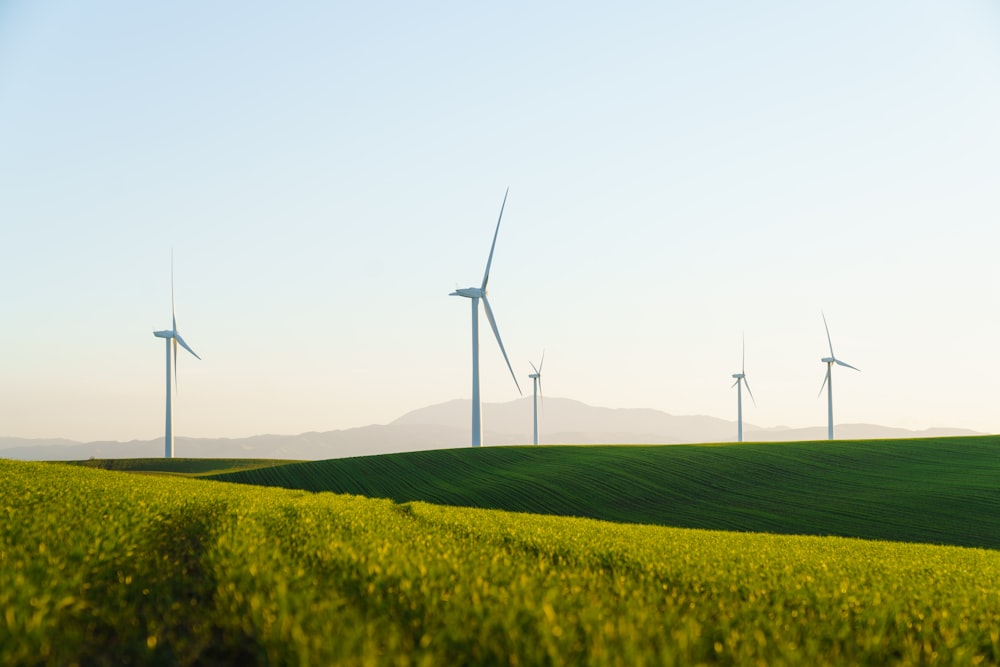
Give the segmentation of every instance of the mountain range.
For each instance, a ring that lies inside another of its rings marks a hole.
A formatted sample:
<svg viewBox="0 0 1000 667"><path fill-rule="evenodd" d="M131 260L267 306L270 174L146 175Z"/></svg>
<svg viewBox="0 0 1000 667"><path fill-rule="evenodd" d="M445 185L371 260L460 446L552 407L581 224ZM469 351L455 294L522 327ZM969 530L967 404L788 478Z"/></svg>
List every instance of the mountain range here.
<svg viewBox="0 0 1000 667"><path fill-rule="evenodd" d="M260 458L318 460L422 450L467 447L470 441L470 401L459 399L414 410L387 424L294 435L260 435L243 438L195 438L175 436L175 456L186 458ZM616 409L591 406L572 399L546 397L540 410L539 441L545 444L691 444L735 441L736 422L707 416L679 416L652 409ZM63 439L31 439L0 437L0 457L27 460L82 460L92 458L155 458L163 456L163 438L131 442L103 441L82 443ZM483 406L484 442L487 446L531 444L532 398L526 398L504 403L488 403ZM837 439L902 438L979 434L972 430L953 428L936 428L919 431L868 424L841 424L836 426ZM749 442L821 440L826 438L826 426L805 428L761 427L744 422L744 439Z"/></svg>

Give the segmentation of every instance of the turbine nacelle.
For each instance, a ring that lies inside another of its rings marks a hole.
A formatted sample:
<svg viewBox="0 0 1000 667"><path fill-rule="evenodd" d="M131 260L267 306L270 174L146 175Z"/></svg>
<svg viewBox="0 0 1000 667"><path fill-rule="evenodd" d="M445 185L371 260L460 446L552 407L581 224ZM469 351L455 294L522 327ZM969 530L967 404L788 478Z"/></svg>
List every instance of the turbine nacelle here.
<svg viewBox="0 0 1000 667"><path fill-rule="evenodd" d="M754 405L757 405L748 381L744 373L739 373L737 374L733 374L732 376L735 380L731 387L734 388L741 384L745 387Z"/></svg>
<svg viewBox="0 0 1000 667"><path fill-rule="evenodd" d="M529 365L533 368L534 373L529 375L529 379L538 380L540 385L541 369L544 364L544 357L545 355L543 350L543 354L539 365L536 367L533 363L529 362Z"/></svg>
<svg viewBox="0 0 1000 667"><path fill-rule="evenodd" d="M486 290L482 288L471 287L467 288L461 288L449 294L451 296L460 296L468 298L484 298L486 295Z"/></svg>
<svg viewBox="0 0 1000 667"><path fill-rule="evenodd" d="M852 369L860 372L860 369L838 359L831 357L821 358L821 362L829 364L837 363L835 364Z"/></svg>
<svg viewBox="0 0 1000 667"><path fill-rule="evenodd" d="M175 350L177 343L200 361L201 357L194 352L191 348L184 340L176 330L164 330L162 331L153 331L154 336L166 339L173 339L175 343Z"/></svg>
<svg viewBox="0 0 1000 667"><path fill-rule="evenodd" d="M832 340L830 336L829 329L825 317L825 313L821 312L828 341L830 353L829 357L822 358L821 362L829 364L835 363L841 366L847 367L860 372L860 369L853 366L836 358L832 345Z"/></svg>

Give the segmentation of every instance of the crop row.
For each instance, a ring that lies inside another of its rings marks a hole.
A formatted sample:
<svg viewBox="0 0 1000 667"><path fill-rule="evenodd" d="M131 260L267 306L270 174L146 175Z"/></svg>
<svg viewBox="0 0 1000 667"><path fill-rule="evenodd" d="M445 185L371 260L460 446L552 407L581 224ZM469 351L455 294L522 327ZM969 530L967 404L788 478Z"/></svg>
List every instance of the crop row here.
<svg viewBox="0 0 1000 667"><path fill-rule="evenodd" d="M1000 662L1000 552L979 549L677 529L389 501L0 460L0 664L55 664L459 664L775 664L973 664Z"/></svg>

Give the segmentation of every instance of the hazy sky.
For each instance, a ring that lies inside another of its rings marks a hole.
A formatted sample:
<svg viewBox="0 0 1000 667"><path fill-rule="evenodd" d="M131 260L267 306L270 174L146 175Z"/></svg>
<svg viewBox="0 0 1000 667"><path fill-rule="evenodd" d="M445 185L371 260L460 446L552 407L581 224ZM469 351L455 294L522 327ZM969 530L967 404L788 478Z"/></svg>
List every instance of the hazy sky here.
<svg viewBox="0 0 1000 667"><path fill-rule="evenodd" d="M164 350L152 331L170 327L170 251L174 249L178 328L203 361L181 356L174 425L177 436L235 436L337 429L386 422L423 405L470 396L470 302L447 294L480 282L504 190L511 186L490 280L491 304L526 397L531 366L546 349L545 393L609 407L643 407L736 419L731 374L740 370L740 334L746 334L746 372L758 406L746 405L745 421L759 425L825 425L823 309L839 356L864 372L835 368L835 420L909 427L954 426L1000 433L1000 279L997 266L1000 205L1000 5L990 0L802 2L451 3L11 1L0 9L0 435L120 440L163 436ZM483 317L481 361L485 402L519 397Z"/></svg>

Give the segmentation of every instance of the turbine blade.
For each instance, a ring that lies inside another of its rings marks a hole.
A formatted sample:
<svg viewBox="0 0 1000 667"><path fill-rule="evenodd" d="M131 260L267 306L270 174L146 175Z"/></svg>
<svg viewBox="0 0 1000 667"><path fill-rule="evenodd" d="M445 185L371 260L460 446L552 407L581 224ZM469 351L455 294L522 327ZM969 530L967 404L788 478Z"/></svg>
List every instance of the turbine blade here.
<svg viewBox="0 0 1000 667"><path fill-rule="evenodd" d="M544 364L545 352L543 348L543 353L538 369L539 376L541 374L541 370Z"/></svg>
<svg viewBox="0 0 1000 667"><path fill-rule="evenodd" d="M484 294L482 299L487 317L494 333L506 363L514 380L519 393L523 396L523 393L520 388L504 347L496 324L494 315L488 300Z"/></svg>
<svg viewBox="0 0 1000 667"><path fill-rule="evenodd" d="M756 402L751 390L748 382L746 378L744 376L743 380L744 384L748 392L755 407L756 407Z"/></svg>
<svg viewBox="0 0 1000 667"><path fill-rule="evenodd" d="M735 380L737 381L734 381L733 385L731 385L731 389L732 388L736 387L739 383L739 379Z"/></svg>
<svg viewBox="0 0 1000 667"><path fill-rule="evenodd" d="M171 248L171 304L173 323L173 331L176 332L176 314L175 310L174 289L174 269L173 248Z"/></svg>
<svg viewBox="0 0 1000 667"><path fill-rule="evenodd" d="M485 291L488 283L490 269L497 239L499 228L503 213L507 196L509 192L509 187L508 187L504 197L497 223L494 236L485 271L481 289Z"/></svg>
<svg viewBox="0 0 1000 667"><path fill-rule="evenodd" d="M177 362L177 344L178 342L176 336L173 339L173 352L174 372L175 376L174 381L174 390L176 394L178 391L178 385Z"/></svg>
<svg viewBox="0 0 1000 667"><path fill-rule="evenodd" d="M824 376L824 380L819 391L818 396L821 396L824 389L827 383L829 377L830 369L829 364L828 367L826 374Z"/></svg>
<svg viewBox="0 0 1000 667"><path fill-rule="evenodd" d="M821 314L823 318L825 328L829 346L830 352L830 357L835 359L835 355L833 351L832 344L832 339L831 339L826 319L825 320L825 315L821 310Z"/></svg>
<svg viewBox="0 0 1000 667"><path fill-rule="evenodd" d="M543 396L541 377L539 373L538 384L538 386L540 401L542 404L543 407L544 405L544 394Z"/></svg>
<svg viewBox="0 0 1000 667"><path fill-rule="evenodd" d="M175 363L176 361L176 348L177 342L185 349L198 359L201 360L200 356L197 355L191 348L175 330L173 338L175 342Z"/></svg>
<svg viewBox="0 0 1000 667"><path fill-rule="evenodd" d="M536 368L532 362L529 362L529 364L532 368L534 370L535 374L540 376L540 372L539 372L538 368Z"/></svg>
<svg viewBox="0 0 1000 667"><path fill-rule="evenodd" d="M745 374L745 332L742 337L742 353L741 374Z"/></svg>
<svg viewBox="0 0 1000 667"><path fill-rule="evenodd" d="M839 365L844 366L850 368L859 372L862 372L857 368L838 359L834 358L835 363Z"/></svg>

